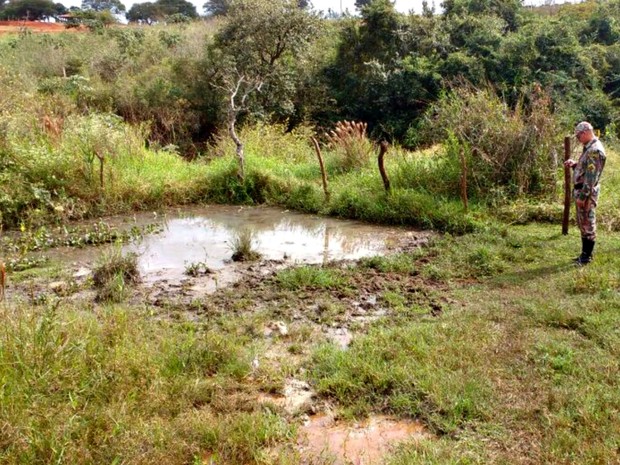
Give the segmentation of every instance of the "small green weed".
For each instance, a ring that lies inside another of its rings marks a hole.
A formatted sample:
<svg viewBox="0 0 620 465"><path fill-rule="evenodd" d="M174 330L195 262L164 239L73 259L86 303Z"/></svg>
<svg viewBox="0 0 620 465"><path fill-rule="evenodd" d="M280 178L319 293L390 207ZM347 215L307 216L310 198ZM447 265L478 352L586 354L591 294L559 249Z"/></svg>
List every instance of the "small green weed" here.
<svg viewBox="0 0 620 465"><path fill-rule="evenodd" d="M189 276L196 277L204 274L208 274L212 272L206 263L207 262L200 261L198 262L192 262L185 265L184 273Z"/></svg>

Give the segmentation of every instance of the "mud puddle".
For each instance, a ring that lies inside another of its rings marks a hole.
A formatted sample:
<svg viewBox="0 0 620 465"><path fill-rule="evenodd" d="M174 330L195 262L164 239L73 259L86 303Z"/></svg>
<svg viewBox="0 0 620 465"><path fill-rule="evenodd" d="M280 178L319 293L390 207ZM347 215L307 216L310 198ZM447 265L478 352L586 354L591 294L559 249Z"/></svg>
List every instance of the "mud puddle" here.
<svg viewBox="0 0 620 465"><path fill-rule="evenodd" d="M300 441L298 445L304 463L311 464L318 459L334 465L346 465L350 464L363 465L377 464L382 463L383 458L397 447L399 443L420 440L431 437L420 422L398 420L383 416L375 416L362 421L353 423L336 421L333 417L327 414L312 416L302 428L300 434Z"/></svg>
<svg viewBox="0 0 620 465"><path fill-rule="evenodd" d="M156 233L148 234L133 242L123 246L123 253L132 252L138 254L138 264L143 282L147 285L159 283L168 287L188 289L195 294L211 293L236 281L249 266L258 267L272 273L274 267L301 264L318 264L336 260L352 260L385 253L389 250L423 243L428 239L428 233L402 228L366 224L361 222L316 216L268 207L208 206L171 210L161 214L146 213L125 217L107 218L106 223L120 229L161 223ZM45 252L47 256L65 263L71 263L75 269L92 268L96 261L110 246L73 249L65 247ZM235 240L245 229L252 232L252 247L262 256L258 265L240 265L232 261ZM199 270L195 277L187 275L192 268Z"/></svg>
<svg viewBox="0 0 620 465"><path fill-rule="evenodd" d="M281 395L266 394L259 398L260 403L270 403L280 406L289 415L300 415L304 422L299 431L297 446L303 464L326 463L333 465L363 465L378 464L401 443L427 439L433 437L421 422L410 420L402 420L380 415L372 416L363 420L354 422L337 420L329 407L319 401L308 383L295 379L286 379Z"/></svg>
<svg viewBox="0 0 620 465"><path fill-rule="evenodd" d="M215 273L231 267L235 238L245 230L251 231L253 236L252 245L265 261L283 261L290 264L310 264L325 263L332 260L351 260L383 253L391 247L398 245L404 236L408 237L416 234L404 229L364 224L360 222L335 219L303 214L269 207L252 208L248 207L212 206L187 210L176 216L168 216L162 233L146 236L138 243L127 246L126 250L138 253L140 269L147 281L165 279L177 281L185 276L184 272L190 264L203 263Z"/></svg>

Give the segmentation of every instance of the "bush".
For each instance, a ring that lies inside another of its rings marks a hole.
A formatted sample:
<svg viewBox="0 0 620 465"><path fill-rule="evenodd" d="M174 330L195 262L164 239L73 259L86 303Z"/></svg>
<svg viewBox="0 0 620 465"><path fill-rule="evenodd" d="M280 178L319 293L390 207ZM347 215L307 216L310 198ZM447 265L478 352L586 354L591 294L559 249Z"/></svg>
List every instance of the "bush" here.
<svg viewBox="0 0 620 465"><path fill-rule="evenodd" d="M466 165L468 192L482 199L493 200L507 196L531 194L546 194L554 192L556 184L557 155L554 148L559 146L558 136L560 132L555 118L551 110L551 100L540 86L534 86L529 94L523 95L513 110L489 86L480 90L467 83L461 82L453 86L451 91L439 100L427 115L428 122L437 136L448 142L445 156L454 164L462 167L463 161Z"/></svg>

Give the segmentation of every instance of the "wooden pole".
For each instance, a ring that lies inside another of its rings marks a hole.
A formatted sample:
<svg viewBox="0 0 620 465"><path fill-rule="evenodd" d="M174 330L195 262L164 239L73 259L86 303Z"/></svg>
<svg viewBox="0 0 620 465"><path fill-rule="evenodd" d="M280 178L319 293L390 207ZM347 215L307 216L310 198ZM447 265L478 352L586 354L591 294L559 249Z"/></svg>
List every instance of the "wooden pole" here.
<svg viewBox="0 0 620 465"><path fill-rule="evenodd" d="M464 210L467 214L468 210L468 206L467 187L467 166L465 154L463 149L461 146L460 152L460 156L462 168L460 183L461 185L461 197L463 204Z"/></svg>
<svg viewBox="0 0 620 465"><path fill-rule="evenodd" d="M390 191L390 182L385 169L384 164L384 157L388 150L389 146L388 141L382 141L380 144L380 153L378 157L378 165L379 169L384 185L385 191L388 192Z"/></svg>
<svg viewBox="0 0 620 465"><path fill-rule="evenodd" d="M311 137L311 140L314 146L319 162L322 177L322 181L324 193L326 201L329 201L330 194L329 193L326 172L319 144L315 137Z"/></svg>
<svg viewBox="0 0 620 465"><path fill-rule="evenodd" d="M6 270L4 262L0 262L0 302L5 299L4 298L5 294L6 276Z"/></svg>
<svg viewBox="0 0 620 465"><path fill-rule="evenodd" d="M565 189L564 204L563 218L562 227L562 235L568 235L569 220L571 199L571 168L565 165L564 168L564 185ZM571 151L571 138L567 136L564 140L564 160L565 162L570 159Z"/></svg>

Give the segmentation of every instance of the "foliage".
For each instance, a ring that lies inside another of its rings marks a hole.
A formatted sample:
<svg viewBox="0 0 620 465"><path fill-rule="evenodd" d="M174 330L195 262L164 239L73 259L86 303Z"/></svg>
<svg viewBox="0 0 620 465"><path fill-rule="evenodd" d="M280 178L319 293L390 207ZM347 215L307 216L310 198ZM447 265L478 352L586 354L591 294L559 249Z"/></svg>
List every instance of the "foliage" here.
<svg viewBox="0 0 620 465"><path fill-rule="evenodd" d="M300 9L290 0L280 0L273 2L265 2L261 0L253 0L249 2L233 3L226 21L216 35L213 50L214 58L218 60L220 72L216 75L220 80L218 86L226 89L225 96L229 97L233 89L240 83L238 93L243 95L245 91L261 84L261 93L268 94L269 98L263 100L274 106L274 96L278 99L277 106L283 111L290 106L291 93L289 61L300 54L307 46L317 32L317 18L311 13Z"/></svg>
<svg viewBox="0 0 620 465"><path fill-rule="evenodd" d="M220 16L227 14L231 6L232 0L208 0L203 6L204 11L207 15Z"/></svg>
<svg viewBox="0 0 620 465"><path fill-rule="evenodd" d="M51 0L15 0L4 6L0 5L0 19L21 19L34 21L43 20L50 18L55 18L66 12L66 8L61 3L55 3Z"/></svg>
<svg viewBox="0 0 620 465"><path fill-rule="evenodd" d="M554 193L556 170L558 166L557 155L554 151L558 145L558 126L551 109L550 99L540 86L534 86L527 100L523 99L513 111L490 87L480 90L467 84L456 86L437 103L429 113L429 129L441 128L440 138L448 137L447 155L456 165L464 163L462 170L467 172L467 183L471 193L478 197L490 199L497 195L501 197L528 194Z"/></svg>
<svg viewBox="0 0 620 465"><path fill-rule="evenodd" d="M189 19L198 17L195 6L191 3L185 0L156 0L155 2L135 3L126 14L127 20L131 22L143 21L149 24L156 21L166 20L172 23L177 22L187 22ZM173 18L179 18L176 20Z"/></svg>
<svg viewBox="0 0 620 465"><path fill-rule="evenodd" d="M444 11L444 15L449 18L452 17L462 17L468 15L494 15L502 19L506 24L508 29L514 31L519 27L520 20L521 4L515 0L501 0L497 1L483 0L445 0L442 4Z"/></svg>
<svg viewBox="0 0 620 465"><path fill-rule="evenodd" d="M82 10L93 10L99 12L107 10L115 14L118 14L125 11L126 9L125 5L119 0L82 0Z"/></svg>
<svg viewBox="0 0 620 465"><path fill-rule="evenodd" d="M262 0L233 2L225 23L215 36L213 46L209 49L208 62L210 67L216 70L211 84L220 91L226 103L227 113L226 117L228 133L237 146L237 154L239 161L239 176L244 179L244 163L243 142L237 137L236 124L240 114L247 111L251 106L249 99L263 89L268 95L268 101L274 102L274 96L278 95L278 107L284 111L292 96L290 90L290 73L286 63L305 48L312 38L317 26L317 18L310 12L301 9L291 0L266 1ZM259 100L255 99L255 112L265 108Z"/></svg>

